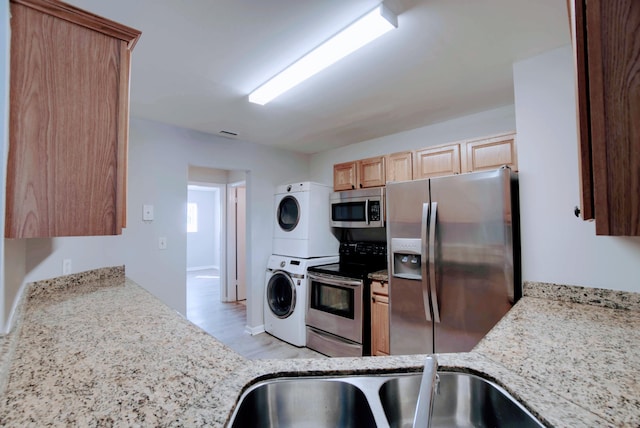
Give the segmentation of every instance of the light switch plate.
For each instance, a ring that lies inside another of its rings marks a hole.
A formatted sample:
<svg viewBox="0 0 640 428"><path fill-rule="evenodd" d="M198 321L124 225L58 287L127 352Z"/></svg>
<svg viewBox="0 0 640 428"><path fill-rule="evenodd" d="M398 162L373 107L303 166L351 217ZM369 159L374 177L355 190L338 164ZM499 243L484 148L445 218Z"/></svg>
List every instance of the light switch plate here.
<svg viewBox="0 0 640 428"><path fill-rule="evenodd" d="M159 249L163 250L167 249L167 238L165 237L160 237L158 241L158 245Z"/></svg>
<svg viewBox="0 0 640 428"><path fill-rule="evenodd" d="M152 221L154 218L154 212L153 205L150 205L147 204L143 205L143 221Z"/></svg>
<svg viewBox="0 0 640 428"><path fill-rule="evenodd" d="M63 266L62 271L63 269L63 275L67 275L71 274L72 263L71 259L64 259L63 262Z"/></svg>

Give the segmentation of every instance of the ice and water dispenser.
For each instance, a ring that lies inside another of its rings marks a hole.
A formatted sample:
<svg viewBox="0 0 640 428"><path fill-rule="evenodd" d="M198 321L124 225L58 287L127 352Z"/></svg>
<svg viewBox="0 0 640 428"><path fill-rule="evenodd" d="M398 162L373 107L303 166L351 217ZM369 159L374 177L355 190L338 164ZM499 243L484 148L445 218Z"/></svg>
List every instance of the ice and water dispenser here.
<svg viewBox="0 0 640 428"><path fill-rule="evenodd" d="M422 264L421 255L421 251L422 243L421 239L403 238L392 238L391 242L392 260L392 275L399 278L418 280L422 279L421 268Z"/></svg>

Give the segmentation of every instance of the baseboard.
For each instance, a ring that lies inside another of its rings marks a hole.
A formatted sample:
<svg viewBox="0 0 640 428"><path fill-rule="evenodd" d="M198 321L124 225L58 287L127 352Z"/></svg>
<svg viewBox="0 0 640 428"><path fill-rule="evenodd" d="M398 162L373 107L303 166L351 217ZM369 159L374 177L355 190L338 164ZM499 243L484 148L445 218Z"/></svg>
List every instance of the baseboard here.
<svg viewBox="0 0 640 428"><path fill-rule="evenodd" d="M246 332L253 336L259 334L264 333L265 331L264 325L262 325L255 327L251 327L247 325L246 327L245 325L245 332Z"/></svg>
<svg viewBox="0 0 640 428"><path fill-rule="evenodd" d="M186 270L187 272L203 270L214 269L218 269L219 271L219 266L215 265L206 265L208 266L204 266L188 267Z"/></svg>

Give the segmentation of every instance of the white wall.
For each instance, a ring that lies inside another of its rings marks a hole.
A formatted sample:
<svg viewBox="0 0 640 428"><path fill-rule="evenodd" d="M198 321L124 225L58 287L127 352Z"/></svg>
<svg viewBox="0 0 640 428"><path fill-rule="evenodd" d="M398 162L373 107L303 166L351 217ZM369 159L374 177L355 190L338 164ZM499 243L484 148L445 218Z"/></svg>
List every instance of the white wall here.
<svg viewBox="0 0 640 428"><path fill-rule="evenodd" d="M186 208L189 165L223 169L247 170L247 210L248 214L247 243L248 258L247 262L248 302L247 322L249 327L262 326L263 291L267 259L271 253L274 216L273 209L273 196L276 185L307 179L309 160L308 156L234 140L227 139L145 120L132 118L130 128L127 227L121 236L105 237L78 237L24 240L15 241L18 246L26 244L26 277L23 283L60 276L63 258L72 258L73 272L115 265L126 265L126 275L154 294L169 306L184 314L186 310ZM154 204L154 222L142 222L142 204ZM158 248L158 237L167 237L168 248L164 251ZM5 295L5 307L10 307L14 302ZM11 257L20 259L21 251L12 251Z"/></svg>
<svg viewBox="0 0 640 428"><path fill-rule="evenodd" d="M502 107L411 130L315 154L311 158L310 180L324 183L333 183L333 164L397 152L417 149L477 137L515 130L515 114L513 105Z"/></svg>
<svg viewBox="0 0 640 428"><path fill-rule="evenodd" d="M266 265L272 246L272 229L275 216L273 212L273 197L277 184L307 179L309 160L308 156L252 144L238 140L231 140L141 119L132 119L130 128L128 223L124 236L128 276L152 292L178 311L185 313L186 229L186 209L189 166L247 171L247 209L248 215L247 244L248 322L250 328L262 325L263 294ZM141 222L142 203L154 204L155 220L149 224ZM168 249L163 251L156 248L159 236L167 237Z"/></svg>
<svg viewBox="0 0 640 428"><path fill-rule="evenodd" d="M220 267L220 191L216 188L211 188L211 190L188 190L188 202L197 204L197 216L198 228L196 232L187 232L187 269Z"/></svg>
<svg viewBox="0 0 640 428"><path fill-rule="evenodd" d="M571 46L566 46L514 64L514 82L521 197L523 280L548 282L640 292L640 237L599 237L595 235L595 224L576 218L573 213L574 206L579 205L579 186L574 73Z"/></svg>

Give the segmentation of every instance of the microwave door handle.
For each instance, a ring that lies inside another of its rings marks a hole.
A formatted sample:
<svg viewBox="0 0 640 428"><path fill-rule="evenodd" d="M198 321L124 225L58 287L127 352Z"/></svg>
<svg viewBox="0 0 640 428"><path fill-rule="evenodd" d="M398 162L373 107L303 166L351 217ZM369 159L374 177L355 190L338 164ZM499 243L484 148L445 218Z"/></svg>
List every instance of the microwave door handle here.
<svg viewBox="0 0 640 428"><path fill-rule="evenodd" d="M428 226L427 222L429 215L430 205L427 203L423 203L421 221L421 284L426 321L432 322L431 317L429 298L429 291L427 277L427 242Z"/></svg>
<svg viewBox="0 0 640 428"><path fill-rule="evenodd" d="M369 214L369 199L366 199L365 202L365 220L367 225L371 224L370 223Z"/></svg>
<svg viewBox="0 0 640 428"><path fill-rule="evenodd" d="M436 253L436 234L437 212L437 202L432 202L431 207L429 233L429 267L430 273L429 277L431 286L431 290L433 314L434 322L440 323L439 307L437 293L436 260L435 261Z"/></svg>

